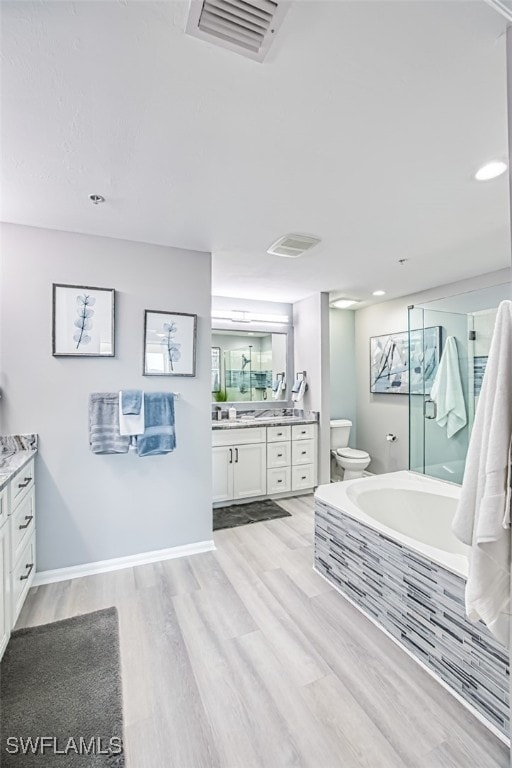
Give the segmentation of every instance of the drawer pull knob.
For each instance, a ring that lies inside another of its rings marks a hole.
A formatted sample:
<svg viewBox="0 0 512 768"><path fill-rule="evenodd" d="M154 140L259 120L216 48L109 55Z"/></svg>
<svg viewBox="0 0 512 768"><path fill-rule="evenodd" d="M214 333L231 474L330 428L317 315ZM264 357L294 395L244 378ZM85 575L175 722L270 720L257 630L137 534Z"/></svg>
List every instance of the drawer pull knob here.
<svg viewBox="0 0 512 768"><path fill-rule="evenodd" d="M306 479L306 476L301 476L301 479L304 480Z"/></svg>
<svg viewBox="0 0 512 768"><path fill-rule="evenodd" d="M32 564L26 564L26 569L27 567L28 571L25 575L20 576L20 581L27 580L29 578L34 566L34 563L30 563Z"/></svg>
<svg viewBox="0 0 512 768"><path fill-rule="evenodd" d="M280 453L276 455L279 457L282 457L283 455L284 454Z"/></svg>
<svg viewBox="0 0 512 768"><path fill-rule="evenodd" d="M302 430L301 433L302 434L306 434L306 430Z"/></svg>
<svg viewBox="0 0 512 768"><path fill-rule="evenodd" d="M26 523L22 525L19 525L19 530L22 530L28 528L34 516L32 515L28 516L25 516Z"/></svg>
<svg viewBox="0 0 512 768"><path fill-rule="evenodd" d="M282 483L282 479L278 479L277 481L278 483Z"/></svg>
<svg viewBox="0 0 512 768"><path fill-rule="evenodd" d="M281 436L284 434L281 432L279 432L278 431L277 436Z"/></svg>
<svg viewBox="0 0 512 768"><path fill-rule="evenodd" d="M20 483L18 483L18 488L21 489L27 486L31 482L32 478L30 477L25 477L24 480L24 482Z"/></svg>
<svg viewBox="0 0 512 768"><path fill-rule="evenodd" d="M302 455L306 455L307 452L306 451L302 451L301 453Z"/></svg>

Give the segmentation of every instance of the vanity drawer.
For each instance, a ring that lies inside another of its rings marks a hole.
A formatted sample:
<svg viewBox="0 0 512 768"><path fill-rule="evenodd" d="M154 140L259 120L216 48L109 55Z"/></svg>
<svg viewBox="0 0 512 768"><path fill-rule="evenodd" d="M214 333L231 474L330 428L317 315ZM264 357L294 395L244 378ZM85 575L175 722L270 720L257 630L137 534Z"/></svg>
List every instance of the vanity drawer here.
<svg viewBox="0 0 512 768"><path fill-rule="evenodd" d="M15 624L28 591L34 578L36 566L35 559L35 535L33 534L27 542L21 554L19 561L11 573L11 592L12 606L11 621L13 627Z"/></svg>
<svg viewBox="0 0 512 768"><path fill-rule="evenodd" d="M275 442L267 445L267 468L274 468L288 466L291 464L291 443L289 442Z"/></svg>
<svg viewBox="0 0 512 768"><path fill-rule="evenodd" d="M10 483L11 509L11 514L14 508L29 491L33 487L34 481L34 460L31 460L18 474Z"/></svg>
<svg viewBox="0 0 512 768"><path fill-rule="evenodd" d="M267 469L267 493L270 494L284 492L289 492L291 489L291 476L290 467L284 467L280 468Z"/></svg>
<svg viewBox="0 0 512 768"><path fill-rule="evenodd" d="M314 463L315 457L314 440L300 440L292 442L292 465L306 464Z"/></svg>
<svg viewBox="0 0 512 768"><path fill-rule="evenodd" d="M21 501L12 514L10 519L11 531L11 566L14 566L18 559L23 548L35 529L35 491L33 488Z"/></svg>
<svg viewBox="0 0 512 768"><path fill-rule="evenodd" d="M291 425L285 426L267 427L267 442L276 442L290 440L291 438Z"/></svg>
<svg viewBox="0 0 512 768"><path fill-rule="evenodd" d="M256 443L262 443L266 442L266 427L249 427L247 428L229 428L216 430L212 430L212 447L247 444Z"/></svg>
<svg viewBox="0 0 512 768"><path fill-rule="evenodd" d="M292 425L292 439L295 440L313 439L315 435L316 424L304 424L302 425Z"/></svg>
<svg viewBox="0 0 512 768"><path fill-rule="evenodd" d="M314 487L315 483L315 477L314 464L299 466L292 467L291 474L292 472L292 491Z"/></svg>

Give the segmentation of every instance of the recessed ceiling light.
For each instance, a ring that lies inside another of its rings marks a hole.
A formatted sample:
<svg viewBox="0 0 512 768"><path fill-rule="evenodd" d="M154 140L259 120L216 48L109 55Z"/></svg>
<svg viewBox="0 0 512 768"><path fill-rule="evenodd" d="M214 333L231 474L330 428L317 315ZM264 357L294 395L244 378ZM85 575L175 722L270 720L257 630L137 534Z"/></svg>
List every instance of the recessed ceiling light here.
<svg viewBox="0 0 512 768"><path fill-rule="evenodd" d="M475 174L475 179L479 181L484 181L491 180L500 176L507 170L507 163L501 160L493 160L481 166Z"/></svg>
<svg viewBox="0 0 512 768"><path fill-rule="evenodd" d="M387 293L383 290L375 290L372 295L375 296L382 296L386 294Z"/></svg>
<svg viewBox="0 0 512 768"><path fill-rule="evenodd" d="M341 298L333 301L330 304L331 308L346 309L358 303L358 300Z"/></svg>

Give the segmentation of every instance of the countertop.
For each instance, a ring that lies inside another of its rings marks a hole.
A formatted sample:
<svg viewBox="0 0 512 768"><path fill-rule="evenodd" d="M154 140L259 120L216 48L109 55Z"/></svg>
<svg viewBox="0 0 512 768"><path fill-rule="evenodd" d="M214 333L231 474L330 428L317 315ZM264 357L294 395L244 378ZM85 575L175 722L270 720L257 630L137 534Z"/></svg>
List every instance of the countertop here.
<svg viewBox="0 0 512 768"><path fill-rule="evenodd" d="M284 416L278 417L244 418L239 418L235 420L231 420L227 419L219 421L212 420L212 430L231 429L237 429L245 427L262 426L266 427L273 426L299 425L304 424L315 424L319 422L316 417Z"/></svg>
<svg viewBox="0 0 512 768"><path fill-rule="evenodd" d="M7 485L27 464L37 453L37 449L28 449L26 450L20 450L9 455L9 453L0 454L0 491L4 489Z"/></svg>

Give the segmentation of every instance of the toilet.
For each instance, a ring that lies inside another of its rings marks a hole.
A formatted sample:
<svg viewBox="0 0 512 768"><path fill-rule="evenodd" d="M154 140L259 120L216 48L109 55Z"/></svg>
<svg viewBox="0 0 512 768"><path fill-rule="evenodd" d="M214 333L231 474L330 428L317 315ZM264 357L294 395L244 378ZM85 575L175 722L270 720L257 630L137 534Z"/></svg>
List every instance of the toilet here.
<svg viewBox="0 0 512 768"><path fill-rule="evenodd" d="M350 448L348 445L350 430L352 426L352 421L345 419L330 420L330 442L332 461L332 481L345 480L349 480L362 477L365 470L371 461L371 457L367 452Z"/></svg>

